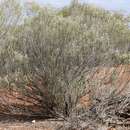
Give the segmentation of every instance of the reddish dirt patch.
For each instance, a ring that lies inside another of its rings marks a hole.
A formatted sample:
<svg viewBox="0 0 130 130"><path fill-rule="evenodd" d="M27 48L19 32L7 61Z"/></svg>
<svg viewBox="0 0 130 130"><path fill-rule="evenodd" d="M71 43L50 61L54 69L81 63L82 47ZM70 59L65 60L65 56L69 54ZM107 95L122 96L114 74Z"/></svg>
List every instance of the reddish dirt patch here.
<svg viewBox="0 0 130 130"><path fill-rule="evenodd" d="M115 87L116 90L117 88L117 93L119 94L128 93L128 89L130 89L129 84L130 86L130 65L117 65L119 66L111 67L99 67L94 69L96 70L91 72L93 73L90 73L89 78L90 82L100 81L98 82L100 82L100 85L107 87Z"/></svg>
<svg viewBox="0 0 130 130"><path fill-rule="evenodd" d="M130 65L117 65L119 66L111 67L99 67L95 68L92 70L90 72L86 77L87 90L87 92L89 88L91 90L91 87L95 85L95 88L98 89L99 92L104 93L100 91L104 89L104 92L110 89L115 89L117 94L125 95L130 93ZM82 107L86 107L86 108L91 105L92 102L91 99L94 94L93 91L91 91L88 93L84 96L80 98L79 103Z"/></svg>
<svg viewBox="0 0 130 130"><path fill-rule="evenodd" d="M37 100L36 102L34 99L26 97L24 97L21 93L14 91L2 90L1 88L0 93L0 113L4 113L6 114L11 111L15 114L15 111L17 112L19 108L19 111L23 109L25 109L26 112L26 108L27 109L31 111L37 111L38 109L38 107L33 104L37 104ZM13 108L17 107L17 110L14 110L13 112L13 109ZM12 107L12 111L11 108ZM20 115L20 112L19 113Z"/></svg>

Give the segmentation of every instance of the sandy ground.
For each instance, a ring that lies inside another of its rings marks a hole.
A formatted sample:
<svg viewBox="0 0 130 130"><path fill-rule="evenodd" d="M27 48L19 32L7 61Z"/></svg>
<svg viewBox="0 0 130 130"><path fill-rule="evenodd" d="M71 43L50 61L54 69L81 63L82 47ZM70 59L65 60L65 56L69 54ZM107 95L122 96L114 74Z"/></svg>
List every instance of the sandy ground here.
<svg viewBox="0 0 130 130"><path fill-rule="evenodd" d="M0 122L0 130L60 130L61 126L63 126L63 122L61 121L48 120L44 121L36 121L34 124L32 121L28 122L11 122L13 123L6 121L8 122ZM114 128L101 125L99 125L97 129L98 130L130 130L130 127L118 127ZM82 129L85 130L92 130L90 129Z"/></svg>
<svg viewBox="0 0 130 130"><path fill-rule="evenodd" d="M58 125L59 127L62 123L59 121L37 121L34 123L30 122L18 123L12 123L14 122L10 123L7 123L3 122L5 123L0 123L0 130L55 130Z"/></svg>
<svg viewBox="0 0 130 130"><path fill-rule="evenodd" d="M59 129L63 124L63 123L59 121L36 121L35 123L29 122L18 123L14 122L16 123L11 122L13 123L6 122L6 123L4 122L3 124L1 121L0 126L0 130L61 130ZM99 129L98 127L97 130L130 130L130 126L129 128L123 127L124 128L120 127L115 128L103 126L99 125ZM87 130L91 130L89 129L84 129Z"/></svg>

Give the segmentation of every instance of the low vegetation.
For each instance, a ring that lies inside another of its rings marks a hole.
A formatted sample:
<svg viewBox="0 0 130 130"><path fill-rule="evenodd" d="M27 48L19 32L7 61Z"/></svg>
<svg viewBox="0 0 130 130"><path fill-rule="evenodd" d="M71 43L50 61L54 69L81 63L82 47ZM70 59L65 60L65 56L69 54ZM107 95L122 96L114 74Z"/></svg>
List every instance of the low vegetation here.
<svg viewBox="0 0 130 130"><path fill-rule="evenodd" d="M32 115L38 116L39 114L46 118L63 118L65 121L73 117L73 112L80 97L86 93L87 93L90 88L86 90L86 85L85 76L93 67L102 66L110 66L120 64L129 64L130 58L129 59L130 38L129 17L118 12L111 12L91 5L78 3L74 1L68 6L61 9L57 9L48 7L40 6L35 3L27 3L25 7L21 6L19 2L15 0L5 0L0 3L0 76L0 83L1 89L5 89L11 91L17 91L23 95L22 100L25 98L23 97L35 99L36 102L30 101L42 109L39 113L33 113ZM105 102L101 102L99 106L106 107L107 104L113 100L112 105L119 99L105 99L104 97ZM84 113L91 113L93 119L98 113L104 115L101 110L93 114L92 111L86 112ZM76 115L78 120L80 120L81 115ZM125 100L124 97L121 102Z"/></svg>

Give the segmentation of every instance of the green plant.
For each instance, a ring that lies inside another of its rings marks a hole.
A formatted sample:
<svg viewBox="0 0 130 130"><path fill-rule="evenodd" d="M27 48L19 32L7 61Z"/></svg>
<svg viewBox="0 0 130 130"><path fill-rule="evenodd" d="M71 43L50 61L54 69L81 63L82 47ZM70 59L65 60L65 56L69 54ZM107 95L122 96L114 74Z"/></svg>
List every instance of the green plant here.
<svg viewBox="0 0 130 130"><path fill-rule="evenodd" d="M18 75L9 81L17 84L18 88L24 88L20 90L26 91L25 87L30 81L34 91L33 95L36 95L41 98L40 102L42 107L48 106L48 104L54 104L55 110L67 116L70 114L72 109L75 105L79 97L83 92L85 87L84 74L93 67L101 65L106 65L113 63L113 55L116 56L116 49L122 52L127 53L127 47L130 40L130 31L128 22L129 18L121 14L114 12L109 12L91 5L76 3L69 6L63 9L59 10L51 8L46 7L42 7L33 3L24 11L29 11L30 16L25 12L26 15L23 18L21 23L15 20L20 17L23 10L12 0L12 6L10 7L13 11L11 16L12 22L8 24L5 22L1 27L2 31L8 27L8 31L0 38L1 43L2 43L0 51L0 76L7 76ZM45 87L47 90L48 96L50 100L48 102L44 102L44 91ZM0 15L2 20L5 16L7 19L9 14L1 13ZM42 83L44 83L39 85L39 78ZM30 96L29 92L27 90L28 96ZM17 9L19 13L16 14ZM54 110L51 105L52 111ZM125 45L125 47L122 51L122 49ZM17 80L18 76L20 80ZM117 60L116 64L119 62Z"/></svg>

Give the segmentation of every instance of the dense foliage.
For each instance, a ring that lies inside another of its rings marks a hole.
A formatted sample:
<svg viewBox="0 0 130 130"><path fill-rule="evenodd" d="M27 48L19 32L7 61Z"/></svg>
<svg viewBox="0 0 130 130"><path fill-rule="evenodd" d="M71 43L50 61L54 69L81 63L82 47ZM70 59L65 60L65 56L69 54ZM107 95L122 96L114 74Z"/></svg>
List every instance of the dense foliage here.
<svg viewBox="0 0 130 130"><path fill-rule="evenodd" d="M21 89L21 87L24 91L24 86L31 82L31 85L37 89L36 94L44 97L43 90L46 86L51 95L58 105L58 109L71 109L76 102L78 97L83 92L84 86L84 80L83 76L89 69L89 68L101 65L108 65L125 63L129 63L129 56L130 38L129 17L123 15L117 12L110 12L100 8L91 5L85 4L74 3L69 6L65 7L61 9L55 9L47 7L42 7L34 3L29 4L23 8L21 5L14 0L4 0L0 6L0 64L1 86L13 87L14 85ZM37 82L40 80L42 83L39 90L39 85ZM123 53L125 54L128 59L124 59L124 55L121 54Z"/></svg>

